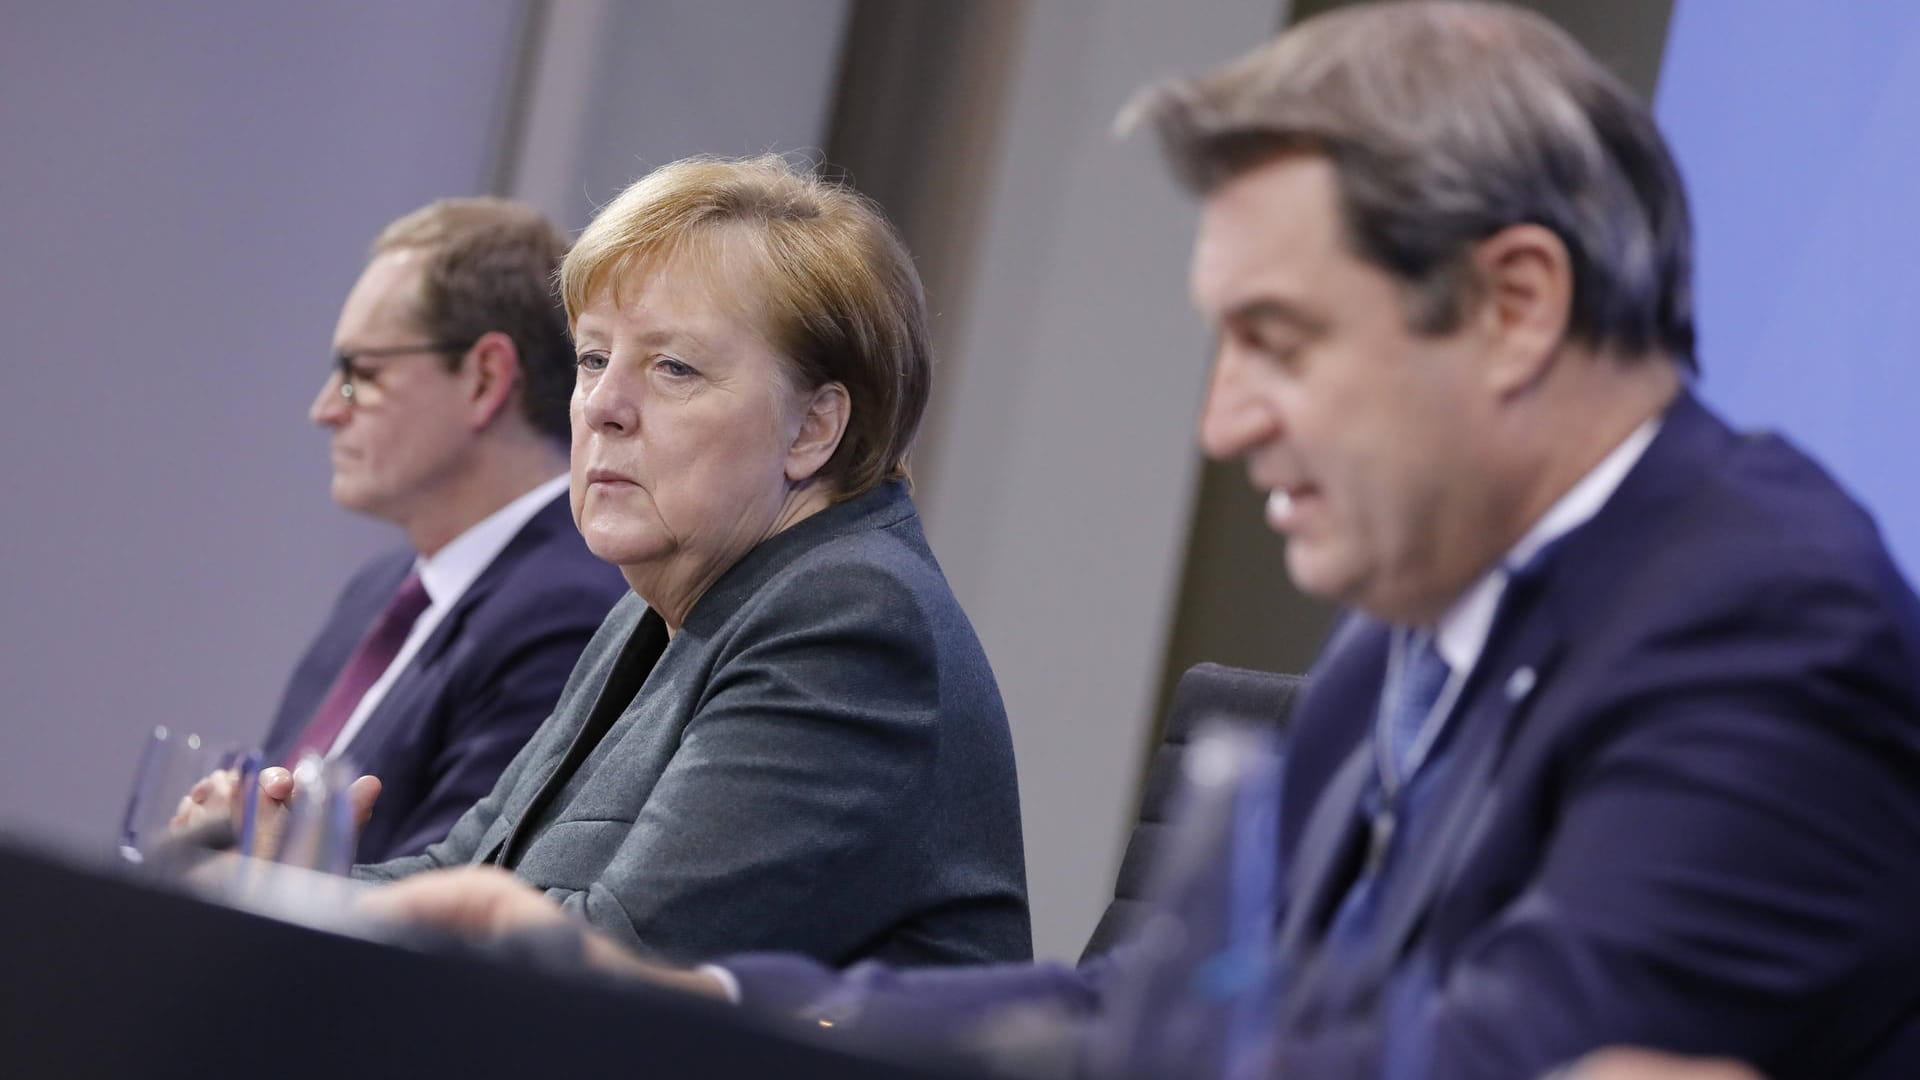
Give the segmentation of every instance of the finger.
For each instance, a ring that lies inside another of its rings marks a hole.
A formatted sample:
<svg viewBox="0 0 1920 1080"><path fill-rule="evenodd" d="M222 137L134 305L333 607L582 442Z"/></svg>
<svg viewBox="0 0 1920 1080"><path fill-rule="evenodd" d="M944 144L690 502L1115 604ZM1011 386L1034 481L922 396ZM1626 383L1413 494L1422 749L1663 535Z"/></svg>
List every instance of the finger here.
<svg viewBox="0 0 1920 1080"><path fill-rule="evenodd" d="M356 826L364 827L370 818L383 786L378 777L370 775L362 775L349 786L348 795L353 808Z"/></svg>
<svg viewBox="0 0 1920 1080"><path fill-rule="evenodd" d="M282 832L288 812L285 803L264 797L258 798L254 827L252 855L257 859L272 860L277 857ZM242 827L238 808L240 804L236 800L235 827L238 832Z"/></svg>
<svg viewBox="0 0 1920 1080"><path fill-rule="evenodd" d="M292 773L283 767L274 766L261 771L259 779L259 786L262 794L277 802L285 802L292 796L294 789L294 781Z"/></svg>

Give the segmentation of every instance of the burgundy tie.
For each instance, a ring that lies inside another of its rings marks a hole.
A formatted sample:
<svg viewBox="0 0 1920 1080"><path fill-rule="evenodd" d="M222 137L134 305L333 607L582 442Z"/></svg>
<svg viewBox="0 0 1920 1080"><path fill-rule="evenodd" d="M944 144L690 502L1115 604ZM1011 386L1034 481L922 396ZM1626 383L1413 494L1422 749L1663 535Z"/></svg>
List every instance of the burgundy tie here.
<svg viewBox="0 0 1920 1080"><path fill-rule="evenodd" d="M391 664L420 614L429 606L429 598L417 573L408 576L355 650L313 717L283 761L291 769L308 750L325 757L363 696Z"/></svg>

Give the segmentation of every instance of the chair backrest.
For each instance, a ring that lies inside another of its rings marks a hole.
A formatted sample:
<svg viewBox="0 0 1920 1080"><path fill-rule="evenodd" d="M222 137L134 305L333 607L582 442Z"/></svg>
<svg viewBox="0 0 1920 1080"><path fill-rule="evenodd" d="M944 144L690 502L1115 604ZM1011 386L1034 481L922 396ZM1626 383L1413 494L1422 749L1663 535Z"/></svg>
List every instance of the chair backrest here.
<svg viewBox="0 0 1920 1080"><path fill-rule="evenodd" d="M1284 728L1296 697L1305 682L1304 677L1203 663L1188 669L1179 680L1141 796L1139 813L1115 881L1114 894L1081 955L1081 963L1101 954L1130 935L1144 916L1150 867L1158 860L1157 849L1169 833L1168 814L1191 734L1202 721L1219 720Z"/></svg>

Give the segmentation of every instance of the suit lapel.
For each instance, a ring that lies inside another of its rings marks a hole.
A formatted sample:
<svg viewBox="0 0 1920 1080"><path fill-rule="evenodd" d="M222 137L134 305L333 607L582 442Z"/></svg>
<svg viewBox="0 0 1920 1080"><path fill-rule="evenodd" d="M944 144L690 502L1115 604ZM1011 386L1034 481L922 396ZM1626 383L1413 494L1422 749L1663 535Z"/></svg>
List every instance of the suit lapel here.
<svg viewBox="0 0 1920 1080"><path fill-rule="evenodd" d="M1566 658L1569 630L1610 607L1613 576L1591 570L1612 561L1636 558L1652 518L1682 508L1699 469L1723 453L1734 437L1688 393L1682 393L1668 411L1660 433L1596 515L1552 544L1510 581L1489 640L1461 696L1446 738L1454 741L1447 772L1402 839L1362 953L1333 972L1319 961L1317 936L1351 884L1361 825L1359 806L1371 775L1368 735L1362 737L1361 763L1322 755L1305 771L1334 777L1313 799L1304 837L1294 850L1281 956L1289 971L1288 1023L1350 991L1364 996L1378 990L1419 936L1439 899L1464 870L1500 808L1497 776L1515 733ZM1384 643L1375 658L1336 637L1322 665L1339 685L1311 715L1312 682L1298 728L1303 735L1310 724L1368 723L1384 672ZM1373 636L1384 642L1386 630L1371 623ZM1322 715L1323 711L1360 712L1362 716ZM1289 813L1303 810L1290 800Z"/></svg>
<svg viewBox="0 0 1920 1080"><path fill-rule="evenodd" d="M535 514L495 556L462 593L459 599L416 654L415 663L421 666L431 664L457 639L465 622L473 610L501 585L519 562L549 543L559 528L572 529L565 495L555 498Z"/></svg>
<svg viewBox="0 0 1920 1080"><path fill-rule="evenodd" d="M513 827L482 860L512 868L562 791L592 753L627 714L640 708L640 691L672 643L663 620L649 608L627 640L579 729L532 795Z"/></svg>
<svg viewBox="0 0 1920 1080"><path fill-rule="evenodd" d="M423 720L419 708L420 700L438 697L438 684L446 678L438 669L446 652L461 635L464 622L493 586L482 579L494 576L495 567L491 567L470 586L408 661L344 750L363 765L371 765L379 756L381 747L394 735L408 725Z"/></svg>
<svg viewBox="0 0 1920 1080"><path fill-rule="evenodd" d="M1364 829L1360 801L1372 774L1370 729L1386 661L1388 633L1384 625L1357 615L1343 624L1327 647L1327 657L1308 681L1295 727L1300 743L1289 754L1290 786L1299 784L1293 778L1332 771L1332 778L1318 792L1296 792L1312 803L1291 798L1291 816L1304 822L1290 853L1284 853L1287 904L1277 944L1283 956L1296 957L1329 918L1345 892Z"/></svg>
<svg viewBox="0 0 1920 1080"><path fill-rule="evenodd" d="M1362 802L1376 775L1370 731L1352 751L1318 801L1296 854L1291 902L1281 934L1281 962L1289 977L1283 1023L1294 1026L1334 1002L1363 1000L1383 985L1453 872L1473 850L1474 823L1483 821L1493 792L1492 781L1511 734L1560 650L1560 639L1542 605L1530 601L1528 585L1510 589L1494 634L1462 693L1447 739L1454 740L1444 786L1422 807L1398 842L1377 902L1377 915L1359 953L1345 951L1330 963L1319 937L1353 885L1366 831ZM1384 644L1358 668L1377 683L1384 675ZM1350 688L1345 698L1376 702ZM1375 624L1375 632L1383 643L1388 631Z"/></svg>
<svg viewBox="0 0 1920 1080"><path fill-rule="evenodd" d="M563 495L546 505L529 520L473 580L411 658L344 750L365 766L376 762L386 742L407 725L421 720L418 700L438 698L442 674L436 670L446 651L462 636L464 625L475 609L506 579L517 563L548 543L554 534L556 515L570 515Z"/></svg>
<svg viewBox="0 0 1920 1080"><path fill-rule="evenodd" d="M1325 791L1307 825L1290 872L1287 910L1278 941L1282 956L1299 956L1308 934L1323 927L1344 891L1346 875L1341 871L1353 862L1363 834L1360 801L1373 772L1370 744L1364 743L1355 747Z"/></svg>
<svg viewBox="0 0 1920 1080"><path fill-rule="evenodd" d="M411 550L388 553L351 582L318 637L296 667L273 724L263 743L263 761L279 762L310 723L334 682L340 675L360 643L411 569L413 560Z"/></svg>
<svg viewBox="0 0 1920 1080"><path fill-rule="evenodd" d="M708 655L714 637L769 578L831 538L909 523L912 542L925 546L905 485L891 482L801 521L757 546L731 567L702 595L670 641L658 613L646 611L604 673L585 674L586 685L599 685L591 707L555 717L573 731L555 730L553 741L567 743L536 783L524 778L481 843L477 860L513 868L560 808L560 796L594 752L610 738L625 738L635 723L650 720L648 704L639 693L643 685L651 685L669 702L677 700L670 689L679 676ZM559 521L571 528L563 500L558 500Z"/></svg>
<svg viewBox="0 0 1920 1080"><path fill-rule="evenodd" d="M1701 466L1724 453L1734 436L1685 391L1670 406L1657 437L1595 515L1548 546L1511 579L1490 638L1465 691L1448 737L1458 741L1444 788L1424 807L1383 895L1369 950L1354 971L1362 987L1380 985L1420 932L1428 913L1472 856L1490 821L1501 812L1496 778L1516 730L1541 695L1570 646L1569 628L1588 626L1595 613L1610 609L1614 576L1591 570L1613 561L1634 559L1648 540L1647 522L1682 506Z"/></svg>
<svg viewBox="0 0 1920 1080"><path fill-rule="evenodd" d="M1385 881L1378 916L1367 950L1354 972L1361 986L1382 982L1418 931L1425 916L1460 865L1470 856L1498 794L1495 778L1514 731L1551 672L1562 650L1563 638L1532 583L1517 580L1510 585L1494 635L1471 676L1447 737L1457 741L1442 789L1434 792L1396 854L1397 866Z"/></svg>

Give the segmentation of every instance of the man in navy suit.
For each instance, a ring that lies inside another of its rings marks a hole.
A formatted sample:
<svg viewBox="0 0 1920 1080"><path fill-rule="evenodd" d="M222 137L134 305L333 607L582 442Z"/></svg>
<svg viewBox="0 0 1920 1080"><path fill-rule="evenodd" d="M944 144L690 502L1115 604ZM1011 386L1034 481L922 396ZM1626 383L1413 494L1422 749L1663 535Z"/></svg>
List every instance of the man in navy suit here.
<svg viewBox="0 0 1920 1080"><path fill-rule="evenodd" d="M1689 218L1678 172L1646 109L1566 36L1538 17L1494 5L1437 1L1340 8L1210 75L1156 89L1137 106L1203 204L1191 290L1219 339L1199 435L1210 456L1244 462L1298 587L1348 606L1295 709L1278 815L1277 903L1256 911L1277 993L1251 1024L1206 1028L1146 1013L1129 1032L1111 1029L1118 987L1168 977L1123 950L1080 970L1038 966L904 973L869 964L840 974L788 957L734 957L697 972L658 972L589 938L589 960L854 1035L944 1037L1020 1001L1091 1020L1096 1059L1144 1073L1351 1078L1532 1078L1612 1043L1736 1059L1786 1077L1920 1076L1920 722L1920 608L1866 515L1815 463L1777 436L1736 434L1694 397ZM509 882L473 873L382 897L389 910L493 929L550 922L552 914ZM1217 992L1221 970L1188 972L1161 1001Z"/></svg>
<svg viewBox="0 0 1920 1080"><path fill-rule="evenodd" d="M444 837L454 821L482 796L550 711L581 650L626 586L616 570L590 555L573 524L566 500L566 442L574 357L552 280L567 241L537 210L496 198L439 201L391 223L375 241L370 261L345 302L334 337L335 367L309 413L331 436L333 500L348 509L392 522L406 532L407 547L372 560L350 580L322 631L297 665L264 745L267 765L291 764L305 752L344 757L384 783L378 806L361 834L356 859L365 862L413 853Z"/></svg>

